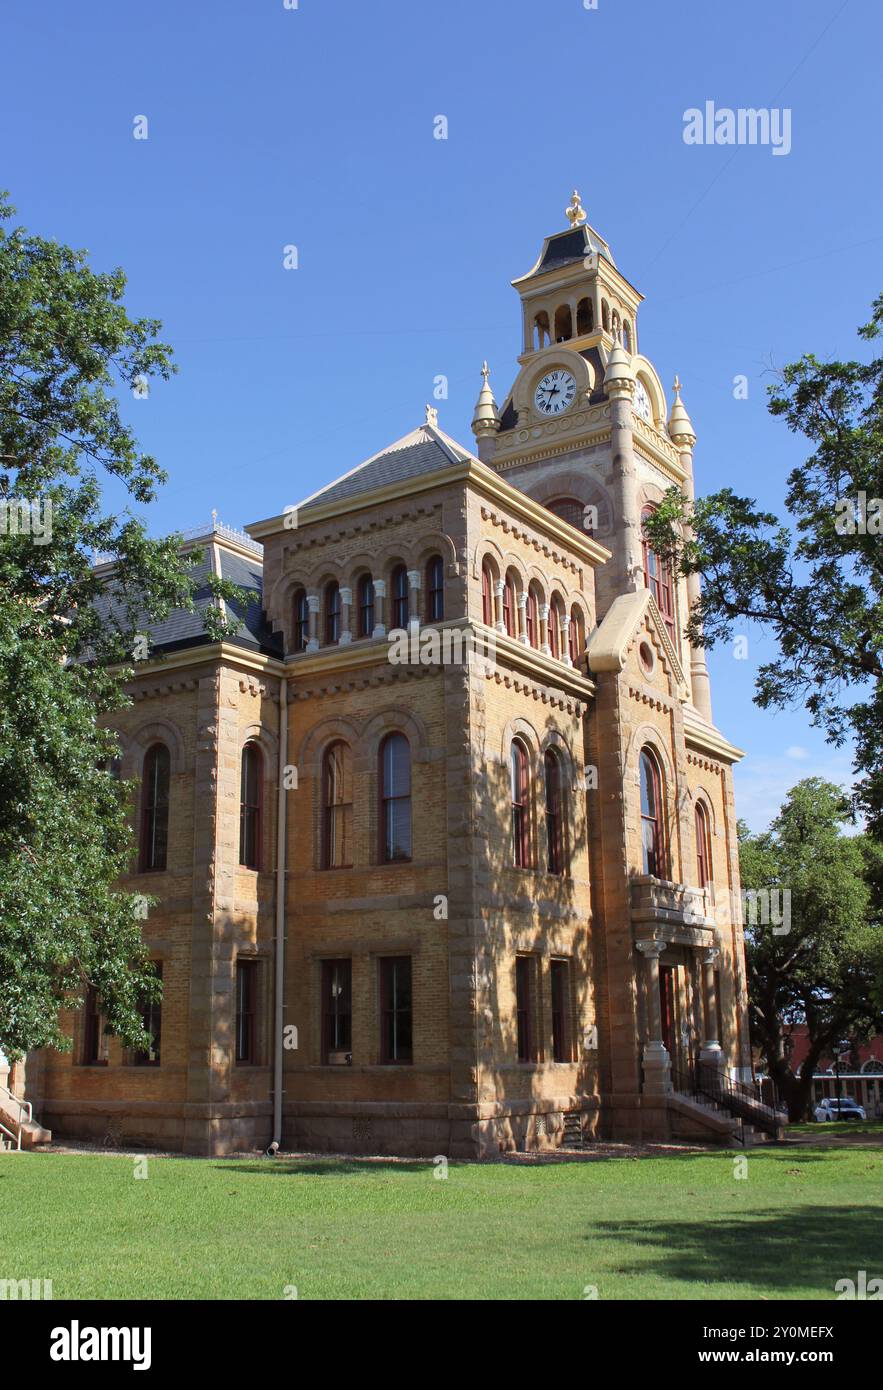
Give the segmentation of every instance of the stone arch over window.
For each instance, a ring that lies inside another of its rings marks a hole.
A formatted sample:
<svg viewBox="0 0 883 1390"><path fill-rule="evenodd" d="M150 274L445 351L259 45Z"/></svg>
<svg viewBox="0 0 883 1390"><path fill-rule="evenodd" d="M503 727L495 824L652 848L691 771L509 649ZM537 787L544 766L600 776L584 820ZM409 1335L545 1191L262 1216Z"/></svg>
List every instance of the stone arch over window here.
<svg viewBox="0 0 883 1390"><path fill-rule="evenodd" d="M628 320L624 320L622 327L622 346L627 353L631 354L633 350L633 340L631 324Z"/></svg>
<svg viewBox="0 0 883 1390"><path fill-rule="evenodd" d="M353 755L351 745L343 739L334 739L325 746L322 757L319 785L321 799L319 856L321 869L343 868L352 866Z"/></svg>
<svg viewBox="0 0 883 1390"><path fill-rule="evenodd" d="M141 777L138 873L163 872L167 867L171 790L171 756L168 746L162 740L154 740L147 748L143 760Z"/></svg>
<svg viewBox="0 0 883 1390"><path fill-rule="evenodd" d="M512 850L512 862L516 868L526 869L532 866L531 830L532 814L532 793L531 762L529 750L521 737L516 735L509 745L509 786Z"/></svg>
<svg viewBox="0 0 883 1390"><path fill-rule="evenodd" d="M582 297L577 304L577 337L584 336L592 332L594 327L594 307L590 297Z"/></svg>
<svg viewBox="0 0 883 1390"><path fill-rule="evenodd" d="M640 821L640 753L648 748L654 754L661 772L665 821L665 841L668 857L667 865L670 875L674 876L675 854L680 848L677 834L676 803L678 784L674 764L659 731L653 724L645 723L634 729L630 737L625 762L636 797L635 820Z"/></svg>
<svg viewBox="0 0 883 1390"><path fill-rule="evenodd" d="M706 888L714 883L714 869L712 835L712 825L706 801L703 797L696 797L694 807L694 823L697 881L699 888Z"/></svg>
<svg viewBox="0 0 883 1390"><path fill-rule="evenodd" d="M573 320L571 306L566 303L558 306L555 312L555 343L565 342L573 337Z"/></svg>
<svg viewBox="0 0 883 1390"><path fill-rule="evenodd" d="M331 716L323 719L306 733L296 751L295 764L298 770L298 782L318 779L321 774L322 762L326 748L336 741L346 742L357 754L363 734L362 727L353 720L340 716Z"/></svg>
<svg viewBox="0 0 883 1390"><path fill-rule="evenodd" d="M164 718L154 720L139 726L122 746L121 772L123 779L142 778L144 757L150 745L156 742L166 743L170 756L170 776L175 777L185 770L185 745L182 733L176 723Z"/></svg>
<svg viewBox="0 0 883 1390"><path fill-rule="evenodd" d="M642 873L666 880L670 878L667 824L667 802L664 772L652 746L648 744L641 748L639 755L639 783L642 857Z"/></svg>
<svg viewBox="0 0 883 1390"><path fill-rule="evenodd" d="M588 627L585 611L579 603L573 602L570 609L570 622L568 630L568 650L571 660L575 666L580 664L585 651Z"/></svg>
<svg viewBox="0 0 883 1390"><path fill-rule="evenodd" d="M371 638L375 629L376 599L374 577L370 570L364 570L359 573L353 586L354 618L354 634L357 639Z"/></svg>
<svg viewBox="0 0 883 1390"><path fill-rule="evenodd" d="M578 505L582 508L583 518L577 529L587 535L591 534L600 540L612 533L613 510L610 498L605 488L595 479L574 471L565 471L531 485L529 494L533 500L553 511L555 501ZM590 530L584 525L586 521L597 525L597 529ZM570 521L570 516L562 518Z"/></svg>

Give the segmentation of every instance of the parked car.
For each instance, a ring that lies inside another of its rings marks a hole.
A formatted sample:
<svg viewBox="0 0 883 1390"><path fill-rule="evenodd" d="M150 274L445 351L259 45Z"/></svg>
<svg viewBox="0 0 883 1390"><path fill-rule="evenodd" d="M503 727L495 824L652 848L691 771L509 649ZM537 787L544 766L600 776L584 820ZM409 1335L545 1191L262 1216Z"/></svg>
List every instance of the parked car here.
<svg viewBox="0 0 883 1390"><path fill-rule="evenodd" d="M843 1097L839 1101L835 1098L824 1098L815 1109L815 1120L819 1122L843 1120L858 1120L865 1121L867 1117L865 1109L850 1097Z"/></svg>

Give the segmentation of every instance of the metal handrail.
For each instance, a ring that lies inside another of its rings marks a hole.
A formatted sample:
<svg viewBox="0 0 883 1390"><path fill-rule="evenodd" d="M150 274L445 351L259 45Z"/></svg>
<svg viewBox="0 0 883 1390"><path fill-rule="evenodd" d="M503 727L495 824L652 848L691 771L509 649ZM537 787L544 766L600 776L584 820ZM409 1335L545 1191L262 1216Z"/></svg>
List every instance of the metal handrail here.
<svg viewBox="0 0 883 1390"><path fill-rule="evenodd" d="M729 1077L715 1065L699 1062L696 1071L696 1085L699 1092L721 1105L731 1113L772 1135L777 1135L782 1123L781 1113L759 1099L752 1088Z"/></svg>
<svg viewBox="0 0 883 1390"><path fill-rule="evenodd" d="M684 1070L672 1066L671 1075L674 1088L679 1094L699 1100L703 1097L722 1104L717 1096L710 1096L708 1092L704 1090L700 1081L698 1067L691 1066ZM738 1131L731 1136L745 1147L744 1118L741 1114L735 1114L724 1104L730 1119L738 1123Z"/></svg>
<svg viewBox="0 0 883 1390"><path fill-rule="evenodd" d="M0 1121L0 1131L8 1135L10 1139L16 1143L16 1151L21 1152L21 1127L19 1127L19 1131L17 1136L4 1125Z"/></svg>
<svg viewBox="0 0 883 1390"><path fill-rule="evenodd" d="M7 1098L15 1103L23 1110L27 1111L27 1119L29 1123L33 1123L33 1111L31 1103L23 1100L17 1096L4 1084L0 1082L0 1092L4 1093ZM18 1123L21 1124L21 1116Z"/></svg>

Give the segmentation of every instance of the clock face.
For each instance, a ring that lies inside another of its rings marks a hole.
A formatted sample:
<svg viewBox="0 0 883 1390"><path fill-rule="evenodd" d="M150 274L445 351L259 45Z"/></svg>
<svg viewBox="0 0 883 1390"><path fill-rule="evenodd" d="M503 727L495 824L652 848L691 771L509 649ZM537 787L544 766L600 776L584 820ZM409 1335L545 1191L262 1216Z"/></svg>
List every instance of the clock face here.
<svg viewBox="0 0 883 1390"><path fill-rule="evenodd" d="M636 383L633 406L634 411L648 423L651 419L651 410L650 401L646 389L639 378Z"/></svg>
<svg viewBox="0 0 883 1390"><path fill-rule="evenodd" d="M572 403L575 397L576 385L574 377L565 369L553 369L544 376L535 389L535 405L538 411L546 415L556 415L564 412Z"/></svg>

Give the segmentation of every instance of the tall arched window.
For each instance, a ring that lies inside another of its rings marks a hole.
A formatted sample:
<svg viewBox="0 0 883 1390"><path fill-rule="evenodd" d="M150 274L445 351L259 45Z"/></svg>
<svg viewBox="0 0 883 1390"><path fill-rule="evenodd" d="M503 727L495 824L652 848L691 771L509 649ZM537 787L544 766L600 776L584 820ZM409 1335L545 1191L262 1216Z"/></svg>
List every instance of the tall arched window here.
<svg viewBox="0 0 883 1390"><path fill-rule="evenodd" d="M550 653L556 660L560 657L562 649L561 645L563 608L560 599L556 597L550 602L548 620L548 638Z"/></svg>
<svg viewBox="0 0 883 1390"><path fill-rule="evenodd" d="M482 566L482 620L486 626L493 627L495 623L494 610L494 577L489 563L486 561Z"/></svg>
<svg viewBox="0 0 883 1390"><path fill-rule="evenodd" d="M444 564L441 556L436 555L429 560L426 567L426 622L439 622L444 620Z"/></svg>
<svg viewBox="0 0 883 1390"><path fill-rule="evenodd" d="M390 583L392 608L391 624L393 628L404 629L408 627L409 613L409 596L407 570L405 565L398 565L393 570Z"/></svg>
<svg viewBox="0 0 883 1390"><path fill-rule="evenodd" d="M407 738L402 733L392 733L385 738L380 749L380 853L382 862L402 861L411 859L412 847L410 747Z"/></svg>
<svg viewBox="0 0 883 1390"><path fill-rule="evenodd" d="M511 637L517 637L517 590L514 576L510 570L506 577L503 593L503 620L505 632Z"/></svg>
<svg viewBox="0 0 883 1390"><path fill-rule="evenodd" d="M550 344L551 340L551 335L549 318L548 314L544 309L536 314L534 321L534 343L536 348L540 349Z"/></svg>
<svg viewBox="0 0 883 1390"><path fill-rule="evenodd" d="M240 840L239 861L241 865L257 871L261 868L262 822L262 781L263 759L259 747L253 743L247 743L243 749L241 757L240 824Z"/></svg>
<svg viewBox="0 0 883 1390"><path fill-rule="evenodd" d="M535 588L531 586L528 591L525 614L526 630L527 641L531 647L538 648L540 634L538 596Z"/></svg>
<svg viewBox="0 0 883 1390"><path fill-rule="evenodd" d="M309 639L309 608L305 589L299 587L295 592L293 600L292 652L297 653L306 650Z"/></svg>
<svg viewBox="0 0 883 1390"><path fill-rule="evenodd" d="M632 353L632 336L631 327L628 321L624 321L622 329L622 346L627 353Z"/></svg>
<svg viewBox="0 0 883 1390"><path fill-rule="evenodd" d="M662 775L656 757L646 748L640 755L640 787L643 861L643 873L660 878L668 878L664 826L664 804Z"/></svg>
<svg viewBox="0 0 883 1390"><path fill-rule="evenodd" d="M545 813L547 844L547 866L549 874L563 874L564 860L563 791L560 758L554 750L548 749L544 755Z"/></svg>
<svg viewBox="0 0 883 1390"><path fill-rule="evenodd" d="M698 886L702 888L709 886L713 878L713 867L712 863L710 829L708 813L704 803L699 801L695 809L695 824Z"/></svg>
<svg viewBox="0 0 883 1390"><path fill-rule="evenodd" d="M363 638L372 636L375 623L375 594L373 578L370 574L364 574L359 578L357 590L358 626L359 637Z"/></svg>
<svg viewBox="0 0 883 1390"><path fill-rule="evenodd" d="M571 609L568 636L569 655L573 664L577 665L584 647L584 639L582 613L579 607L575 605Z"/></svg>
<svg viewBox="0 0 883 1390"><path fill-rule="evenodd" d="M352 803L351 754L348 746L343 742L336 742L327 749L323 759L322 780L322 867L326 869L348 867L352 864L351 843Z"/></svg>
<svg viewBox="0 0 883 1390"><path fill-rule="evenodd" d="M675 636L673 589L669 565L660 559L650 545L645 534L642 539L643 563L645 586L651 591L673 641ZM647 505L641 512L642 526L645 519L653 515L655 508Z"/></svg>
<svg viewBox="0 0 883 1390"><path fill-rule="evenodd" d="M339 643L341 631L341 600L339 583L332 581L325 587L325 642L329 645Z"/></svg>
<svg viewBox="0 0 883 1390"><path fill-rule="evenodd" d="M167 861L170 775L170 756L168 748L163 743L155 743L148 749L144 762L142 778L142 813L139 870L145 872L165 870Z"/></svg>
<svg viewBox="0 0 883 1390"><path fill-rule="evenodd" d="M513 860L516 867L527 869L530 865L530 840L528 774L528 762L526 750L520 740L514 740L511 746L510 759L510 785L513 843Z"/></svg>

